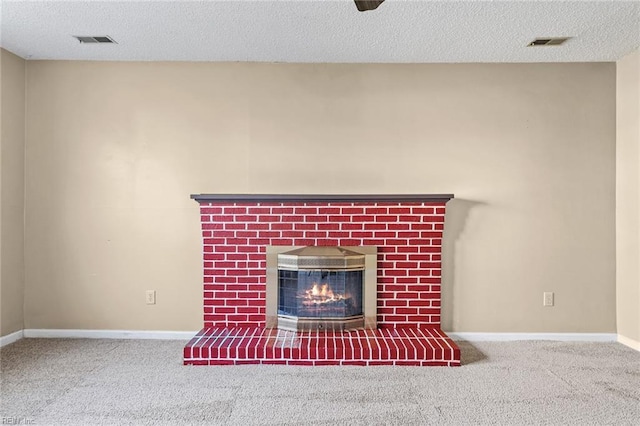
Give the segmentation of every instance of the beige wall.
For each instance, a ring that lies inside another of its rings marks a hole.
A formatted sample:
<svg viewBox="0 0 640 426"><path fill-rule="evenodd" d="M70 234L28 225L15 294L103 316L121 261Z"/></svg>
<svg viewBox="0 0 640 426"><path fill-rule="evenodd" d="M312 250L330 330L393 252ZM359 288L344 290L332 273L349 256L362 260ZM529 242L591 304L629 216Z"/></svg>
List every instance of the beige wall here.
<svg viewBox="0 0 640 426"><path fill-rule="evenodd" d="M0 288L0 306L1 312L0 335L4 336L24 328L24 173L25 139L25 62L26 61L0 48L0 120L1 124L0 137Z"/></svg>
<svg viewBox="0 0 640 426"><path fill-rule="evenodd" d="M630 344L640 350L640 147L640 51L636 51L617 62L617 145L616 172L617 184L616 207L617 278L617 331Z"/></svg>
<svg viewBox="0 0 640 426"><path fill-rule="evenodd" d="M190 193L456 193L449 207L445 244L443 323L448 330L504 332L615 332L615 64L441 65L333 65L165 63L124 63L29 61L27 77L28 97L27 131L26 328L56 328L192 330L202 327L201 245L197 204L189 199ZM556 292L556 307L542 307L542 291ZM144 305L144 290L157 289L158 305Z"/></svg>

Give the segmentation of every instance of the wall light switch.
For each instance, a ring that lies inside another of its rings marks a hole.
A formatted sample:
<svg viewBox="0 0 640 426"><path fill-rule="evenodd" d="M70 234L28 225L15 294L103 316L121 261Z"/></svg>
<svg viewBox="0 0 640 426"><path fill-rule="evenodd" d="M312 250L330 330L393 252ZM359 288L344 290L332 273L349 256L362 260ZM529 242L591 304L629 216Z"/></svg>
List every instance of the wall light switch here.
<svg viewBox="0 0 640 426"><path fill-rule="evenodd" d="M156 291L154 290L147 290L146 293L146 304L151 305L157 304L156 303Z"/></svg>
<svg viewBox="0 0 640 426"><path fill-rule="evenodd" d="M547 307L551 307L554 306L554 293L552 292L544 292L543 295L543 306Z"/></svg>

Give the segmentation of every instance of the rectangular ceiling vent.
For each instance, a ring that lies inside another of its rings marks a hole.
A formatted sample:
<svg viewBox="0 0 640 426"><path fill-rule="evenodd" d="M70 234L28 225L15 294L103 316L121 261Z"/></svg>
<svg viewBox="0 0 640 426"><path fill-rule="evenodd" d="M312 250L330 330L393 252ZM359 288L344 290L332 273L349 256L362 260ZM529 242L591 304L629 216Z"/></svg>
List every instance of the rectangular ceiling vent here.
<svg viewBox="0 0 640 426"><path fill-rule="evenodd" d="M551 38L537 38L528 44L528 46L556 46L561 45L571 38L572 37L555 37Z"/></svg>
<svg viewBox="0 0 640 426"><path fill-rule="evenodd" d="M107 36L72 36L75 38L81 43L104 43L117 44L111 37Z"/></svg>

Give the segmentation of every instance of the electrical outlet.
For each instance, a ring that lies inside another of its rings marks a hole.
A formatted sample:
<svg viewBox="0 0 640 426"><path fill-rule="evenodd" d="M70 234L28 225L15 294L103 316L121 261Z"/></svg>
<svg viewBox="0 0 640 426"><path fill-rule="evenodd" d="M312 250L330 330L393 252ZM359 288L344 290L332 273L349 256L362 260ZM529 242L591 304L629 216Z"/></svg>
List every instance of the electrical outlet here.
<svg viewBox="0 0 640 426"><path fill-rule="evenodd" d="M547 307L551 307L554 306L554 293L552 292L544 292L543 295L543 306Z"/></svg>
<svg viewBox="0 0 640 426"><path fill-rule="evenodd" d="M151 305L155 305L156 303L156 291L154 290L147 290L146 293L146 304Z"/></svg>

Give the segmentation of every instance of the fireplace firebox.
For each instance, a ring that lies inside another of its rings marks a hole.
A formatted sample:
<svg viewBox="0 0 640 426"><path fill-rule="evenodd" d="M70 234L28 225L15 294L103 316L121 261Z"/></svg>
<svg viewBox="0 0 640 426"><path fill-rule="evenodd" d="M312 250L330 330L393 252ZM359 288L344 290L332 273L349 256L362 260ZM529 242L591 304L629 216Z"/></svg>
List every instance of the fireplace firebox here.
<svg viewBox="0 0 640 426"><path fill-rule="evenodd" d="M364 326L363 307L365 255L340 247L306 247L278 255L278 312L280 328L293 330L358 328Z"/></svg>
<svg viewBox="0 0 640 426"><path fill-rule="evenodd" d="M376 256L375 247L308 246L300 248L286 248L278 247L274 255L268 257L268 269L275 269L276 273L268 274L267 297L268 317L274 314L270 326L285 330L295 331L316 330L341 330L359 328L375 328L376 302L375 268ZM274 264L269 268L269 257Z"/></svg>

